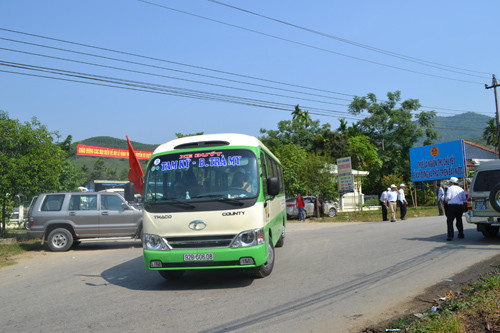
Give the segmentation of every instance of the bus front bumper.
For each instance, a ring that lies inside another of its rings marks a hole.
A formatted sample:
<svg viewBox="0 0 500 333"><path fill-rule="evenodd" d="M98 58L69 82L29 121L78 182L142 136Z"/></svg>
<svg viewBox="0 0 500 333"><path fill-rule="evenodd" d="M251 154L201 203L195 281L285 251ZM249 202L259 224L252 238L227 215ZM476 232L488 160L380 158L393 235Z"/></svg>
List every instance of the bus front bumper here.
<svg viewBox="0 0 500 333"><path fill-rule="evenodd" d="M263 243L262 245L253 246L246 248L240 248L234 249L228 248L218 249L178 249L165 251L143 250L144 262L146 268L150 270L184 270L207 269L236 268L242 268L257 267L263 265L267 259L266 247Z"/></svg>

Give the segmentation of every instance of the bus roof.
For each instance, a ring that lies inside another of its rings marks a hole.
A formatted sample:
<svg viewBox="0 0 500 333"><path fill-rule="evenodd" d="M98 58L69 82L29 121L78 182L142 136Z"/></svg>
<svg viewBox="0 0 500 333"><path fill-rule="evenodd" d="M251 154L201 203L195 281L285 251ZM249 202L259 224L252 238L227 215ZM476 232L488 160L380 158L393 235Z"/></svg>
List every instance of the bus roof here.
<svg viewBox="0 0 500 333"><path fill-rule="evenodd" d="M263 147L263 149L275 158L276 158L264 144L260 140L253 136L243 134L229 133L222 133L218 134L211 134L191 136L175 139L160 145L154 150L153 155L160 153L177 150L186 149L190 149L226 146L238 146Z"/></svg>

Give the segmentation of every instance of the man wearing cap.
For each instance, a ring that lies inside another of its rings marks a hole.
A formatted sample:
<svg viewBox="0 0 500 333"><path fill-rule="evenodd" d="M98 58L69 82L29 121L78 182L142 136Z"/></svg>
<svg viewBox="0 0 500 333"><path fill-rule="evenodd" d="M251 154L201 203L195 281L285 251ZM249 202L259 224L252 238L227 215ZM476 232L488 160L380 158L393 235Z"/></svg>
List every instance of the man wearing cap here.
<svg viewBox="0 0 500 333"><path fill-rule="evenodd" d="M454 235L454 231L453 222L456 218L456 225L458 232L458 238L464 238L464 233L462 220L463 208L463 203L466 203L466 196L464 191L458 184L458 179L455 177L451 177L449 181L452 185L448 187L446 194L445 199L448 204L447 212L447 241L453 240Z"/></svg>
<svg viewBox="0 0 500 333"><path fill-rule="evenodd" d="M387 190L384 190L381 195L380 198L380 204L382 208L382 213L383 221L388 221L387 212L387 201L388 193L390 190L390 188L387 188Z"/></svg>
<svg viewBox="0 0 500 333"><path fill-rule="evenodd" d="M407 207L407 201L406 201L404 192L405 186L404 184L400 184L400 188L398 192L398 200L400 208L401 220L406 220L405 215L406 217Z"/></svg>
<svg viewBox="0 0 500 333"><path fill-rule="evenodd" d="M387 200L388 202L391 214L391 222L396 222L396 213L397 201L398 193L396 185L392 184L390 187L390 192L389 190Z"/></svg>

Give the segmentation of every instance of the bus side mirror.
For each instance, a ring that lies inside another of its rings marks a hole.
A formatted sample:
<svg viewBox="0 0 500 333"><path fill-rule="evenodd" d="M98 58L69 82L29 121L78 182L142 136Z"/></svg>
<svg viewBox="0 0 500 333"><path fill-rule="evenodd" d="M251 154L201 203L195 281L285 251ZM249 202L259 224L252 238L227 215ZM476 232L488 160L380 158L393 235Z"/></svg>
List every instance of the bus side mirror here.
<svg viewBox="0 0 500 333"><path fill-rule="evenodd" d="M124 192L125 200L128 202L130 202L134 201L134 193L135 195L134 187L134 183L130 182L125 185Z"/></svg>
<svg viewBox="0 0 500 333"><path fill-rule="evenodd" d="M277 196L275 195L279 194L280 188L278 177L271 177L267 179L267 183L268 193L270 196Z"/></svg>

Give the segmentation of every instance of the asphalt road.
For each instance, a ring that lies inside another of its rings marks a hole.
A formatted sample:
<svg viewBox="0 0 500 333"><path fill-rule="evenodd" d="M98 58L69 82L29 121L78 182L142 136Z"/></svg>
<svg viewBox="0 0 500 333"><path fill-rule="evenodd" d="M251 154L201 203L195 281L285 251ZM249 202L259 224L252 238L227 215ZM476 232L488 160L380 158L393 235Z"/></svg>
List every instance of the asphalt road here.
<svg viewBox="0 0 500 333"><path fill-rule="evenodd" d="M442 217L411 219L394 223L386 222L339 224L325 223L289 223L284 247L276 249L276 261L273 273L264 279L252 279L241 271L189 271L181 281L166 281L156 272L147 271L143 266L142 249L139 242L103 242L83 243L76 249L63 253L42 252L22 258L18 264L0 269L0 330L4 332L120 332L143 331L181 332L358 332L366 323L390 314L391 310L422 292L425 288L444 280L482 260L489 259L500 252L500 238L486 239L475 230L475 226L465 223L465 239L446 242L446 225Z"/></svg>

